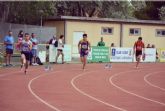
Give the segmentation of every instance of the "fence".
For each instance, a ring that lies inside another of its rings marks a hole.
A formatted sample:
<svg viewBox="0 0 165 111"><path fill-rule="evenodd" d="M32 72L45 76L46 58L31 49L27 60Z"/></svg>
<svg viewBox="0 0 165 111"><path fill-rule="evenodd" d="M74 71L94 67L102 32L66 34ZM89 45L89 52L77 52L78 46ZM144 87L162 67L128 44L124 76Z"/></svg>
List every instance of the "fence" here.
<svg viewBox="0 0 165 111"><path fill-rule="evenodd" d="M23 25L19 24L3 23L0 23L0 43L2 43L5 36L8 32L10 29L13 33L13 36L15 39L16 42L18 38L18 34L20 30L23 30L24 33L30 33L28 34L35 33L37 38L38 38L40 44L41 43L46 43L49 39L53 37L53 35L56 35L56 28L54 27L49 27L32 25L25 25L27 24Z"/></svg>

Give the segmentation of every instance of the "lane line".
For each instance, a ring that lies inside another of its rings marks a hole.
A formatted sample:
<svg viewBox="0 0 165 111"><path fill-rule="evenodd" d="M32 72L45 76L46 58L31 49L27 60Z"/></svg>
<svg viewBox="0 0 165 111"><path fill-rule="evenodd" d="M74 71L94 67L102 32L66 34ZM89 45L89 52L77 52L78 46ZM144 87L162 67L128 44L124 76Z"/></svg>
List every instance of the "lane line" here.
<svg viewBox="0 0 165 111"><path fill-rule="evenodd" d="M139 95L129 91L121 87L120 87L113 82L112 79L117 76L122 74L135 71L136 70L130 70L132 71L128 71L117 73L111 76L109 79L110 84L122 91L126 93L137 97L145 100L153 102L159 104L163 106L165 106L165 103L160 102L149 98L145 97Z"/></svg>
<svg viewBox="0 0 165 111"><path fill-rule="evenodd" d="M75 82L75 80L81 77L90 73L94 72L96 71L89 71L91 72L78 73L80 74L72 78L71 82L70 82L74 89L76 90L83 95L88 97L89 98L94 100L105 105L116 109L122 111L128 111L125 109L123 109L114 105L108 103L94 97L88 94L81 90L76 86L74 82Z"/></svg>
<svg viewBox="0 0 165 111"><path fill-rule="evenodd" d="M35 77L29 81L28 85L28 89L33 96L38 100L43 103L48 107L56 111L61 111L61 110L54 106L50 104L37 95L32 89L31 86L33 82L41 77L42 77L53 74L54 73L58 72L62 72L62 70L58 70L58 71L51 72L47 72L43 73L42 74ZM71 69L71 71L80 71L82 70L76 69ZM46 73L46 74L45 75L45 73Z"/></svg>
<svg viewBox="0 0 165 111"><path fill-rule="evenodd" d="M151 73L150 73L144 76L144 81L151 86L159 89L163 91L165 91L165 89L154 84L150 82L149 81L147 78L152 75L154 75L161 72L165 72L165 71L159 71Z"/></svg>
<svg viewBox="0 0 165 111"><path fill-rule="evenodd" d="M31 94L38 100L43 103L50 108L56 111L61 111L61 110L54 106L50 104L37 95L32 89L31 87L32 83L33 82L35 82L33 81L38 79L38 78L52 74L53 73L60 72L62 71L54 71L56 72L52 72L48 74L49 73L45 74L45 73L35 77L36 78L31 79L29 83L28 84L28 88Z"/></svg>

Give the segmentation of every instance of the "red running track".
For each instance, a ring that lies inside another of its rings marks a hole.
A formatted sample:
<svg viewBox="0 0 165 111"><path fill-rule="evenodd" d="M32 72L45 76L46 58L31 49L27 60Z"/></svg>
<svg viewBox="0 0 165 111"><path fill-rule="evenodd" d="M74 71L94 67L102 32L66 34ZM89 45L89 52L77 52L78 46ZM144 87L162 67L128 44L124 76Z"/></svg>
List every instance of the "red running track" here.
<svg viewBox="0 0 165 111"><path fill-rule="evenodd" d="M30 67L27 75L24 75L22 71L18 67L12 68L0 68L0 111L165 111L165 69L164 71L165 64L161 63L146 63L140 64L140 69L135 69L133 63L114 63L112 69L104 69L104 64L87 64L87 70L83 71L81 69L81 64L65 64L53 65L53 71L45 71L43 66Z"/></svg>

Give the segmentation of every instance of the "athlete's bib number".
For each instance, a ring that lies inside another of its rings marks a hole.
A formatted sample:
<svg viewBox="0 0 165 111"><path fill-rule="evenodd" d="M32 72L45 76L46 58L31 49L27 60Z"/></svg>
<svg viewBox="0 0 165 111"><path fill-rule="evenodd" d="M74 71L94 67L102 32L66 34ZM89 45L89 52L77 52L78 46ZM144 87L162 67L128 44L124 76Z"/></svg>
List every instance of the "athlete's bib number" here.
<svg viewBox="0 0 165 111"><path fill-rule="evenodd" d="M141 50L143 48L141 46L137 46L137 50Z"/></svg>
<svg viewBox="0 0 165 111"><path fill-rule="evenodd" d="M82 49L87 49L88 48L87 45L82 45Z"/></svg>

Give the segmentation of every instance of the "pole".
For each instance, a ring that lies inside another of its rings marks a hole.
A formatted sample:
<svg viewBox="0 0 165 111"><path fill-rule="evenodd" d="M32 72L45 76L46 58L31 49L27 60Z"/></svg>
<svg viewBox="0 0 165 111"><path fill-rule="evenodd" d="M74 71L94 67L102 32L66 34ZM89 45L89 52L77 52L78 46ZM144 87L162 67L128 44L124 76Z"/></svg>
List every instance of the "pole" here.
<svg viewBox="0 0 165 111"><path fill-rule="evenodd" d="M39 43L41 43L41 39L42 31L42 14L41 14L40 27L40 34L39 39Z"/></svg>

